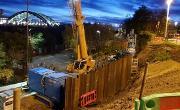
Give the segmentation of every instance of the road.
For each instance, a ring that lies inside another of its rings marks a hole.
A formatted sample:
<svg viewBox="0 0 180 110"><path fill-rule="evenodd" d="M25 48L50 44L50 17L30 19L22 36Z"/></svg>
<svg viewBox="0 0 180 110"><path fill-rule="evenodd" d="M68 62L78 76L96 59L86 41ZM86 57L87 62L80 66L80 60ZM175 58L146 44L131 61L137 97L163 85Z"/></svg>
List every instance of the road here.
<svg viewBox="0 0 180 110"><path fill-rule="evenodd" d="M55 67L55 70L61 72L59 71L63 72L61 71L66 71L66 68L67 64L70 64L72 60L72 52L68 51L64 51L58 54L51 55L41 56L34 57L32 63L30 64L30 68L35 67L41 66L49 68Z"/></svg>

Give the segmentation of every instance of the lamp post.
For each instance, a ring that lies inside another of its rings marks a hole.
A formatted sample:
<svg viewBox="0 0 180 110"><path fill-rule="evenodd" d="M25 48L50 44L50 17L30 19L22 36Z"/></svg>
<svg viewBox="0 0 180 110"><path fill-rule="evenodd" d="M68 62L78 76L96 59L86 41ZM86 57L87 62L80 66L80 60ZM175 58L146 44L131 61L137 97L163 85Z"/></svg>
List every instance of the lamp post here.
<svg viewBox="0 0 180 110"><path fill-rule="evenodd" d="M176 37L177 32L178 34L178 29L177 28L178 22L175 22L174 24L176 31L174 35L174 37L176 40L176 44L178 44L178 37Z"/></svg>
<svg viewBox="0 0 180 110"><path fill-rule="evenodd" d="M101 32L102 31L98 30L95 32L98 34L97 43L98 47L97 48L98 52L99 52L101 45Z"/></svg>
<svg viewBox="0 0 180 110"><path fill-rule="evenodd" d="M99 38L101 33L100 30L95 31L99 34Z"/></svg>
<svg viewBox="0 0 180 110"><path fill-rule="evenodd" d="M165 35L164 36L166 40L167 37L167 32L168 26L169 14L170 6L173 0L167 0L166 4L167 2L167 11L166 22L165 31Z"/></svg>
<svg viewBox="0 0 180 110"><path fill-rule="evenodd" d="M29 0L26 0L26 38L27 36L26 41L27 41L26 44L26 65L25 70L26 68L26 73L28 73L29 59L29 26L28 19L29 15L28 17L29 7Z"/></svg>
<svg viewBox="0 0 180 110"><path fill-rule="evenodd" d="M178 25L178 22L176 22L174 23L175 27Z"/></svg>

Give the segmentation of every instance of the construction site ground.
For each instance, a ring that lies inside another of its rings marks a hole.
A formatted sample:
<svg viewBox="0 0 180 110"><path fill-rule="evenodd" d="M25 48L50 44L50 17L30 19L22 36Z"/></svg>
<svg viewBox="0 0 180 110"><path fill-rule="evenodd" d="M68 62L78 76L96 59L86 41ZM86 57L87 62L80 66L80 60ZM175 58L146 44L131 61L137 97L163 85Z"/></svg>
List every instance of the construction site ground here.
<svg viewBox="0 0 180 110"><path fill-rule="evenodd" d="M180 46L168 44L152 44L148 46L138 55L138 56L141 69L140 68L140 73L136 75L132 75L132 79L129 86L124 92L118 93L114 96L106 100L102 103L98 105L95 107L86 108L86 109L91 110L134 110L134 99L139 97L140 90L144 67L143 68L144 63L147 59L150 63L148 67L148 71L146 79L145 84L143 95L144 96L145 96L158 93L163 93L180 92ZM164 61L155 61L157 60L152 58L153 54L164 50L169 53L170 57L170 58Z"/></svg>
<svg viewBox="0 0 180 110"><path fill-rule="evenodd" d="M143 68L144 62L149 61L148 71L145 83L145 87L144 89L143 96L146 96L152 94L159 93L163 93L180 92L180 47L178 46L173 45L157 44L152 44L148 46L143 50L143 51L139 53L138 57L139 59L140 71L138 74L132 75L129 86L127 87L125 91L118 93L114 96L110 97L106 100L99 104L95 104L88 107L82 108L80 109L95 110L133 110L134 106L134 99L139 97L139 95L143 73L144 67ZM22 99L22 110L50 110L50 109L40 102L34 99L34 97L32 97L28 98ZM171 57L166 60L162 61L158 61L154 55L154 53L156 53L160 51L164 51L165 50L170 56Z"/></svg>

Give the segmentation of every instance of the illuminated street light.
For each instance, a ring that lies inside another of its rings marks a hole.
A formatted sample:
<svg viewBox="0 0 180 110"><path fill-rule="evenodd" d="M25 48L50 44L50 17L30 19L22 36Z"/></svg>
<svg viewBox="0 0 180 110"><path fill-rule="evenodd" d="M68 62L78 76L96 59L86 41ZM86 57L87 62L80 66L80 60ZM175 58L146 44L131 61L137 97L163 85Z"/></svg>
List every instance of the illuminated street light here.
<svg viewBox="0 0 180 110"><path fill-rule="evenodd" d="M165 34L165 40L167 37L167 32L168 26L169 14L170 6L173 0L167 0L166 4L167 2L167 12L166 21Z"/></svg>
<svg viewBox="0 0 180 110"><path fill-rule="evenodd" d="M97 51L99 52L100 51L101 43L101 31L99 30L96 31L97 35L98 35L96 41L97 39Z"/></svg>
<svg viewBox="0 0 180 110"><path fill-rule="evenodd" d="M95 31L99 34L101 33L99 30Z"/></svg>
<svg viewBox="0 0 180 110"><path fill-rule="evenodd" d="M176 22L174 23L175 27L178 25L178 22Z"/></svg>
<svg viewBox="0 0 180 110"><path fill-rule="evenodd" d="M70 0L69 2L70 4L74 4L80 0Z"/></svg>
<svg viewBox="0 0 180 110"><path fill-rule="evenodd" d="M167 2L167 5L171 6L169 5L171 4L173 0L167 0L166 4Z"/></svg>

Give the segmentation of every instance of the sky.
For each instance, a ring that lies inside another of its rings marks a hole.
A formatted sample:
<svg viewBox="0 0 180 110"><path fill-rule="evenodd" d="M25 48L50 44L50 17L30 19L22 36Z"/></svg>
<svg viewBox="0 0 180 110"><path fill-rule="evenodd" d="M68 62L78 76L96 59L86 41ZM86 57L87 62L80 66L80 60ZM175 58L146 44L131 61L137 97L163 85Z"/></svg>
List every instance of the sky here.
<svg viewBox="0 0 180 110"><path fill-rule="evenodd" d="M152 9L165 9L166 5L165 0L82 0L82 5L83 13L86 19L85 20L89 22L98 21L96 22L113 23L118 23L125 19L125 18L129 17L133 15L135 10L136 10L142 5L144 5ZM72 16L71 11L68 6L68 0L29 0L30 4L30 11L34 11L35 12L44 14L59 22L68 22L72 19L71 14ZM0 0L0 9L3 9L5 15L10 16L16 12L26 10L26 0ZM173 2L170 9L170 19L180 22L180 0L173 0Z"/></svg>

